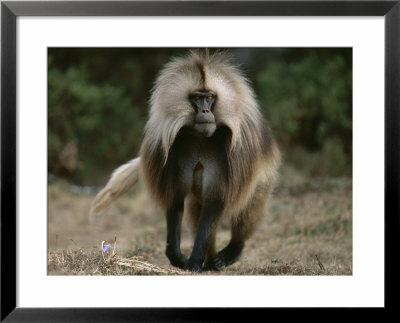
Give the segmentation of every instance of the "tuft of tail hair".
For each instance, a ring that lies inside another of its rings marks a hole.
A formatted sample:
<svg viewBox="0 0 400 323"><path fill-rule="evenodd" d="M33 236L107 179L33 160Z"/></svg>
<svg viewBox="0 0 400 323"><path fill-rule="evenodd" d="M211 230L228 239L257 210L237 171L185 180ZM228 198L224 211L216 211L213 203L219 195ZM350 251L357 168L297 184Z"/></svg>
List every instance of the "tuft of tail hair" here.
<svg viewBox="0 0 400 323"><path fill-rule="evenodd" d="M139 178L139 168L140 156L134 159L119 167L115 170L113 172L110 179L106 185L97 195L93 201L89 216L90 218L99 213L103 209L108 206L114 201L121 196L129 191L137 182Z"/></svg>

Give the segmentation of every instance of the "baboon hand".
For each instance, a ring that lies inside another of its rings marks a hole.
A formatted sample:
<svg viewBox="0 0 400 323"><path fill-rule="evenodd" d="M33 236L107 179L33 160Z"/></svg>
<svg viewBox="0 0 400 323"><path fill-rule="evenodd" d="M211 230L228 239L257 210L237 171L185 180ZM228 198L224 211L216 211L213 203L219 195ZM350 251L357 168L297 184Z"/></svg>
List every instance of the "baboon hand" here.
<svg viewBox="0 0 400 323"><path fill-rule="evenodd" d="M196 272L200 272L202 271L201 264L200 264L196 261L190 259L186 262L184 270L185 269L189 271Z"/></svg>
<svg viewBox="0 0 400 323"><path fill-rule="evenodd" d="M172 265L179 268L184 269L185 269L185 265L187 262L187 257L184 255L180 253L171 253L167 251L166 254L171 264Z"/></svg>

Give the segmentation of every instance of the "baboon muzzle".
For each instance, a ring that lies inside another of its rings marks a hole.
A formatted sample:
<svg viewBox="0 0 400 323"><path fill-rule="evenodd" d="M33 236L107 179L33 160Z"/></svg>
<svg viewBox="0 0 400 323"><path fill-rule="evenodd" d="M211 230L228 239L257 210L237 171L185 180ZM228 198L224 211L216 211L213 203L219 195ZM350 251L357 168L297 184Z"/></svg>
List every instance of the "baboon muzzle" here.
<svg viewBox="0 0 400 323"><path fill-rule="evenodd" d="M190 95L190 100L196 112L194 123L194 128L196 132L206 137L211 137L214 133L216 129L215 117L212 111L212 108L216 99L216 95L210 91L196 91Z"/></svg>

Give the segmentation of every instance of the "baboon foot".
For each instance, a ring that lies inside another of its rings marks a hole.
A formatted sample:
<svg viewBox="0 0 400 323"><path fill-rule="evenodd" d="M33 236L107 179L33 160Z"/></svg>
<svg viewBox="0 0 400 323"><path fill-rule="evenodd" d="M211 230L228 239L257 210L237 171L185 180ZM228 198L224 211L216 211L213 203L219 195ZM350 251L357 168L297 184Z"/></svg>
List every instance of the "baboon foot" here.
<svg viewBox="0 0 400 323"><path fill-rule="evenodd" d="M245 245L241 244L230 242L227 247L226 247L222 250L211 260L206 263L204 267L204 270L220 271L222 269L232 264L237 261L240 256L242 250L244 246Z"/></svg>

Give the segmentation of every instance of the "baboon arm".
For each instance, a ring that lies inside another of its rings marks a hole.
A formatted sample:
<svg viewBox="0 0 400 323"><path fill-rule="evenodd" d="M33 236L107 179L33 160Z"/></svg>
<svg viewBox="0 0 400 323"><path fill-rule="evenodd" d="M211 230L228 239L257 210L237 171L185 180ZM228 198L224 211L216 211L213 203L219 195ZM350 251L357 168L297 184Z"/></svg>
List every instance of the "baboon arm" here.
<svg viewBox="0 0 400 323"><path fill-rule="evenodd" d="M202 271L202 265L205 259L208 246L211 238L212 239L215 230L223 208L222 202L218 201L213 201L205 204L202 209L199 222L197 234L196 235L193 249L189 259L186 265L186 269L193 271Z"/></svg>
<svg viewBox="0 0 400 323"><path fill-rule="evenodd" d="M139 176L139 167L140 157L138 157L121 166L114 170L110 179L106 186L98 193L92 205L90 212L90 219L97 213L103 209L108 206L115 200L121 196L126 193L135 185L138 180Z"/></svg>
<svg viewBox="0 0 400 323"><path fill-rule="evenodd" d="M187 259L181 252L180 246L181 236L181 225L183 213L183 201L179 203L175 203L171 208L167 210L166 219L167 217L167 239L166 254L172 265L180 268L184 267Z"/></svg>

